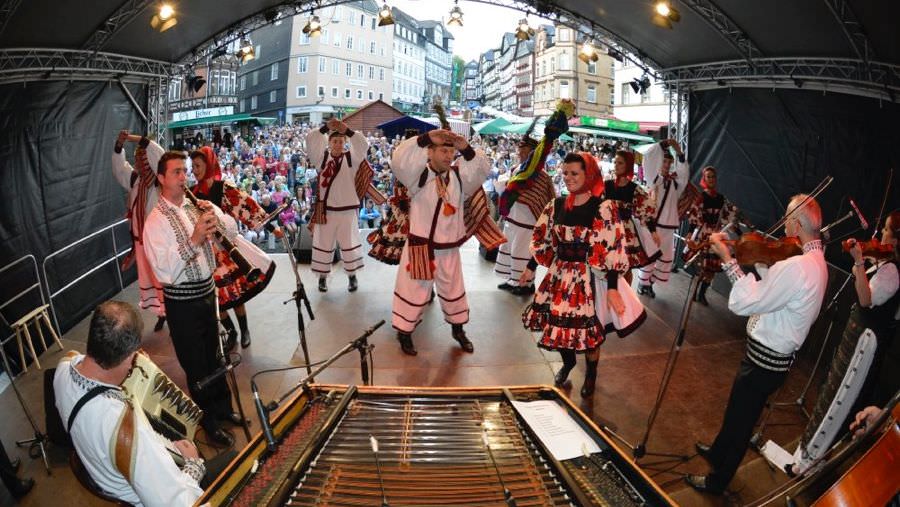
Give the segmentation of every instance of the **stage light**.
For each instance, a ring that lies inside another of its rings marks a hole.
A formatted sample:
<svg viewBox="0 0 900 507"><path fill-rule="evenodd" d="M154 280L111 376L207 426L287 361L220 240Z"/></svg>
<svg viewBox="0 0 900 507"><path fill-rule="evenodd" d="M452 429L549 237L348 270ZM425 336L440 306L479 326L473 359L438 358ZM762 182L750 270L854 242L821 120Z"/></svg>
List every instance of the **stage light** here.
<svg viewBox="0 0 900 507"><path fill-rule="evenodd" d="M380 10L378 14L378 26L385 26L394 24L395 22L392 16L392 12L390 7L385 2Z"/></svg>
<svg viewBox="0 0 900 507"><path fill-rule="evenodd" d="M653 24L664 28L673 29L673 22L680 22L680 12L667 0L660 0L655 4L654 9L655 13L651 20Z"/></svg>
<svg viewBox="0 0 900 507"><path fill-rule="evenodd" d="M527 19L524 18L519 21L515 34L516 39L521 40L529 40L534 33L534 29L529 26Z"/></svg>
<svg viewBox="0 0 900 507"><path fill-rule="evenodd" d="M725 80L720 80L722 79L716 81L717 85L721 87L725 87L727 84Z"/></svg>
<svg viewBox="0 0 900 507"><path fill-rule="evenodd" d="M629 82L629 84L634 92L635 93L640 93L641 88L640 83L640 81L636 78Z"/></svg>
<svg viewBox="0 0 900 507"><path fill-rule="evenodd" d="M640 90L642 94L647 92L651 86L651 82L648 76L644 75L640 81L639 83L640 87Z"/></svg>
<svg viewBox="0 0 900 507"><path fill-rule="evenodd" d="M798 78L793 78L793 81L795 85L798 89L803 87L804 83L804 81Z"/></svg>
<svg viewBox="0 0 900 507"><path fill-rule="evenodd" d="M198 93L203 86L207 82L202 76L196 75L191 75L186 81L188 86L194 93Z"/></svg>
<svg viewBox="0 0 900 507"><path fill-rule="evenodd" d="M322 28L319 17L317 15L313 14L310 18L307 23L302 30L302 34L303 33L311 37L319 36Z"/></svg>
<svg viewBox="0 0 900 507"><path fill-rule="evenodd" d="M621 62L619 63L624 63L624 57L621 52L613 48L609 47L607 49L607 55L614 59L615 60Z"/></svg>
<svg viewBox="0 0 900 507"><path fill-rule="evenodd" d="M254 59L255 57L255 49L251 42L249 38L245 36L241 39L240 48L236 56L240 59L242 64L244 64Z"/></svg>
<svg viewBox="0 0 900 507"><path fill-rule="evenodd" d="M463 27L463 13L458 4L458 0L455 0L454 5L449 14L450 18L447 23L448 26L456 26Z"/></svg>
<svg viewBox="0 0 900 507"><path fill-rule="evenodd" d="M588 64L592 62L596 62L599 58L596 48L594 47L592 39L587 39L583 44L577 56L582 61L586 64Z"/></svg>
<svg viewBox="0 0 900 507"><path fill-rule="evenodd" d="M152 28L160 32L163 32L171 28L177 24L174 7L168 3L161 3L158 12L152 16L150 24Z"/></svg>

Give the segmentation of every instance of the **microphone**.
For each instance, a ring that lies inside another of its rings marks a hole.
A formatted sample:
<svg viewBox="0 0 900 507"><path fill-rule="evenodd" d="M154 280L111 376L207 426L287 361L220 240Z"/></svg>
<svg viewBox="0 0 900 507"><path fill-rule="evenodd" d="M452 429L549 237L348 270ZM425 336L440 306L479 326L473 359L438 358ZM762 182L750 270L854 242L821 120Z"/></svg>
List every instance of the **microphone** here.
<svg viewBox="0 0 900 507"><path fill-rule="evenodd" d="M849 198L850 204L855 212L856 215L860 222L862 229L864 230L868 229L869 225L868 222L858 207L855 201L851 198Z"/></svg>
<svg viewBox="0 0 900 507"><path fill-rule="evenodd" d="M212 373L200 380L195 382L193 385L194 390L201 391L205 389L208 385L217 380L233 369L241 363L240 355L231 363L221 367Z"/></svg>
<svg viewBox="0 0 900 507"><path fill-rule="evenodd" d="M272 429L268 419L268 413L264 407L259 395L258 388L255 381L251 380L251 388L257 413L267 442L267 447L270 452L274 452L276 448L276 441L272 432Z"/></svg>

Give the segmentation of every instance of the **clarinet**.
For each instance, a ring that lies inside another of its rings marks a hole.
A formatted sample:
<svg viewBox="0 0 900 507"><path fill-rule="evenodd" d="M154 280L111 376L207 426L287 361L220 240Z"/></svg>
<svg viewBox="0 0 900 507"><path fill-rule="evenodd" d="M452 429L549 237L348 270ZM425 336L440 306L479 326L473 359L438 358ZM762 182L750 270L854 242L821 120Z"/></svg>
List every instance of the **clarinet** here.
<svg viewBox="0 0 900 507"><path fill-rule="evenodd" d="M261 270L251 265L232 242L225 237L217 228L215 235L216 239L219 244L228 254L231 259L238 267L238 274L246 277L248 281L252 282L258 279L261 274ZM197 198L189 188L185 185L185 197L196 207L200 208Z"/></svg>

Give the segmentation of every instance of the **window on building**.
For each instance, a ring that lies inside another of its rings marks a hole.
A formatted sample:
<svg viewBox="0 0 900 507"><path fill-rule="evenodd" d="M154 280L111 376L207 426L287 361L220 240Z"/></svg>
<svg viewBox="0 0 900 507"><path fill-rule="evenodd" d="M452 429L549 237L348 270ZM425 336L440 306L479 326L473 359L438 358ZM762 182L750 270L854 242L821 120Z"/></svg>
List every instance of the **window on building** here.
<svg viewBox="0 0 900 507"><path fill-rule="evenodd" d="M246 101L245 100L241 100L239 103L239 111L240 113L244 113L245 111L245 105Z"/></svg>
<svg viewBox="0 0 900 507"><path fill-rule="evenodd" d="M356 16L355 17L355 12L349 9L348 8L347 17L347 21L350 26L354 25Z"/></svg>
<svg viewBox="0 0 900 507"><path fill-rule="evenodd" d="M182 81L179 77L171 80L169 84L169 92L168 96L170 101L177 101L181 99Z"/></svg>
<svg viewBox="0 0 900 507"><path fill-rule="evenodd" d="M336 21L340 21L342 14L342 7L337 5L334 9L332 16L332 20Z"/></svg>
<svg viewBox="0 0 900 507"><path fill-rule="evenodd" d="M373 17L371 19L371 29L374 30L376 29L376 19L377 18Z"/></svg>
<svg viewBox="0 0 900 507"><path fill-rule="evenodd" d="M254 54L256 59L262 58L261 57L261 45L259 44L258 43L255 47Z"/></svg>
<svg viewBox="0 0 900 507"><path fill-rule="evenodd" d="M352 63L348 62L345 65L345 72L346 76L351 77L352 77Z"/></svg>
<svg viewBox="0 0 900 507"><path fill-rule="evenodd" d="M596 86L594 85L588 85L587 88L587 94L586 98L589 103L596 103L597 101L597 93Z"/></svg>
<svg viewBox="0 0 900 507"><path fill-rule="evenodd" d="M278 63L273 63L270 69L270 80L277 80L278 78Z"/></svg>
<svg viewBox="0 0 900 507"><path fill-rule="evenodd" d="M342 34L339 32L335 32L333 41L333 45L336 47L341 47L342 43Z"/></svg>
<svg viewBox="0 0 900 507"><path fill-rule="evenodd" d="M318 61L318 70L321 74L322 73L326 72L327 66L327 58L323 56L319 56Z"/></svg>
<svg viewBox="0 0 900 507"><path fill-rule="evenodd" d="M219 70L211 70L209 78L207 85L209 88L209 93L212 95L217 95L219 92ZM190 91L193 92L193 90Z"/></svg>
<svg viewBox="0 0 900 507"><path fill-rule="evenodd" d="M243 91L246 89L246 77L245 75L240 77L240 90Z"/></svg>
<svg viewBox="0 0 900 507"><path fill-rule="evenodd" d="M374 79L374 66L369 65L368 68L368 78L370 79Z"/></svg>
<svg viewBox="0 0 900 507"><path fill-rule="evenodd" d="M640 99L641 103L645 103L649 102L650 99L649 94L649 90L644 90L640 95Z"/></svg>
<svg viewBox="0 0 900 507"><path fill-rule="evenodd" d="M269 96L269 102L271 103L275 103L277 100L277 90L271 90Z"/></svg>
<svg viewBox="0 0 900 507"><path fill-rule="evenodd" d="M301 32L300 36L299 45L306 45L310 44L310 39L311 41L309 34Z"/></svg>
<svg viewBox="0 0 900 507"><path fill-rule="evenodd" d="M370 51L369 49L370 54L376 54L376 48L377 46L375 41L371 41L373 42L370 42Z"/></svg>
<svg viewBox="0 0 900 507"><path fill-rule="evenodd" d="M302 86L297 86L296 91L296 98L305 98L307 95L307 90L305 85L300 85Z"/></svg>
<svg viewBox="0 0 900 507"><path fill-rule="evenodd" d="M364 77L364 68L363 64L357 64L357 78L359 79L363 79Z"/></svg>
<svg viewBox="0 0 900 507"><path fill-rule="evenodd" d="M369 92L368 90L368 100L373 100L374 96L374 92L370 90Z"/></svg>
<svg viewBox="0 0 900 507"><path fill-rule="evenodd" d="M625 83L621 85L621 103L626 105L630 103L630 98L631 88L630 83Z"/></svg>
<svg viewBox="0 0 900 507"><path fill-rule="evenodd" d="M259 77L259 71L255 71L251 74L251 78L252 86L256 86L258 85Z"/></svg>
<svg viewBox="0 0 900 507"><path fill-rule="evenodd" d="M306 56L302 56L298 58L298 73L304 73L308 72L308 57Z"/></svg>
<svg viewBox="0 0 900 507"><path fill-rule="evenodd" d="M332 87L331 90L331 97L336 98L338 97L338 88L336 87Z"/></svg>
<svg viewBox="0 0 900 507"><path fill-rule="evenodd" d="M359 38L356 42L356 48L358 52L363 52L365 49L365 42L363 38Z"/></svg>
<svg viewBox="0 0 900 507"><path fill-rule="evenodd" d="M609 104L614 106L615 102L615 91L614 86L610 85L609 88Z"/></svg>
<svg viewBox="0 0 900 507"><path fill-rule="evenodd" d="M565 80L561 80L559 83L559 98L566 99L570 98L569 86L569 82Z"/></svg>
<svg viewBox="0 0 900 507"><path fill-rule="evenodd" d="M356 97L358 100L362 100L363 98L363 91L359 89L357 89Z"/></svg>
<svg viewBox="0 0 900 507"><path fill-rule="evenodd" d="M559 38L560 42L569 42L570 40L570 32L568 29L564 28L559 28L558 31Z"/></svg>
<svg viewBox="0 0 900 507"><path fill-rule="evenodd" d="M352 35L347 35L346 40L346 46L345 44L346 49L351 50L353 49L354 40Z"/></svg>
<svg viewBox="0 0 900 507"><path fill-rule="evenodd" d="M332 62L332 74L337 75L340 73L340 60L333 57Z"/></svg>
<svg viewBox="0 0 900 507"><path fill-rule="evenodd" d="M318 86L317 89L317 96L320 97L324 97L325 95L325 87L323 86Z"/></svg>
<svg viewBox="0 0 900 507"><path fill-rule="evenodd" d="M344 93L344 98L346 99L350 99L351 97L351 91L349 88L345 88Z"/></svg>
<svg viewBox="0 0 900 507"><path fill-rule="evenodd" d="M322 29L320 35L320 40L321 44L325 45L329 44L329 31L326 29Z"/></svg>
<svg viewBox="0 0 900 507"><path fill-rule="evenodd" d="M253 110L257 109L257 96L255 95L250 98L250 106L251 110Z"/></svg>
<svg viewBox="0 0 900 507"><path fill-rule="evenodd" d="M571 61L568 52L563 51L560 56L559 69L565 71L571 69Z"/></svg>
<svg viewBox="0 0 900 507"><path fill-rule="evenodd" d="M379 93L379 100L383 100L384 96L384 94L383 93Z"/></svg>
<svg viewBox="0 0 900 507"><path fill-rule="evenodd" d="M596 75L597 73L597 66L596 62L589 62L587 66L587 71L589 74Z"/></svg>

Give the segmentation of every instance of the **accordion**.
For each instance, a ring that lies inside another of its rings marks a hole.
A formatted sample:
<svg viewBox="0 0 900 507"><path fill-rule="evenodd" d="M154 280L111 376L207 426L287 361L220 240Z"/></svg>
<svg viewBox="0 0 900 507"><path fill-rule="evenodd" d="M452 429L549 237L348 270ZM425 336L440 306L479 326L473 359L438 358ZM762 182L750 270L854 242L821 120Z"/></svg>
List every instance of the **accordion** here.
<svg viewBox="0 0 900 507"><path fill-rule="evenodd" d="M142 349L135 357L133 368L121 385L123 389L133 401L135 406L143 410L152 426L156 431L171 440L193 440L198 426L204 413L149 357Z"/></svg>
<svg viewBox="0 0 900 507"><path fill-rule="evenodd" d="M688 182L686 187L678 200L677 206L679 219L684 220L691 206L702 194L701 190L697 188L697 186L692 183Z"/></svg>

